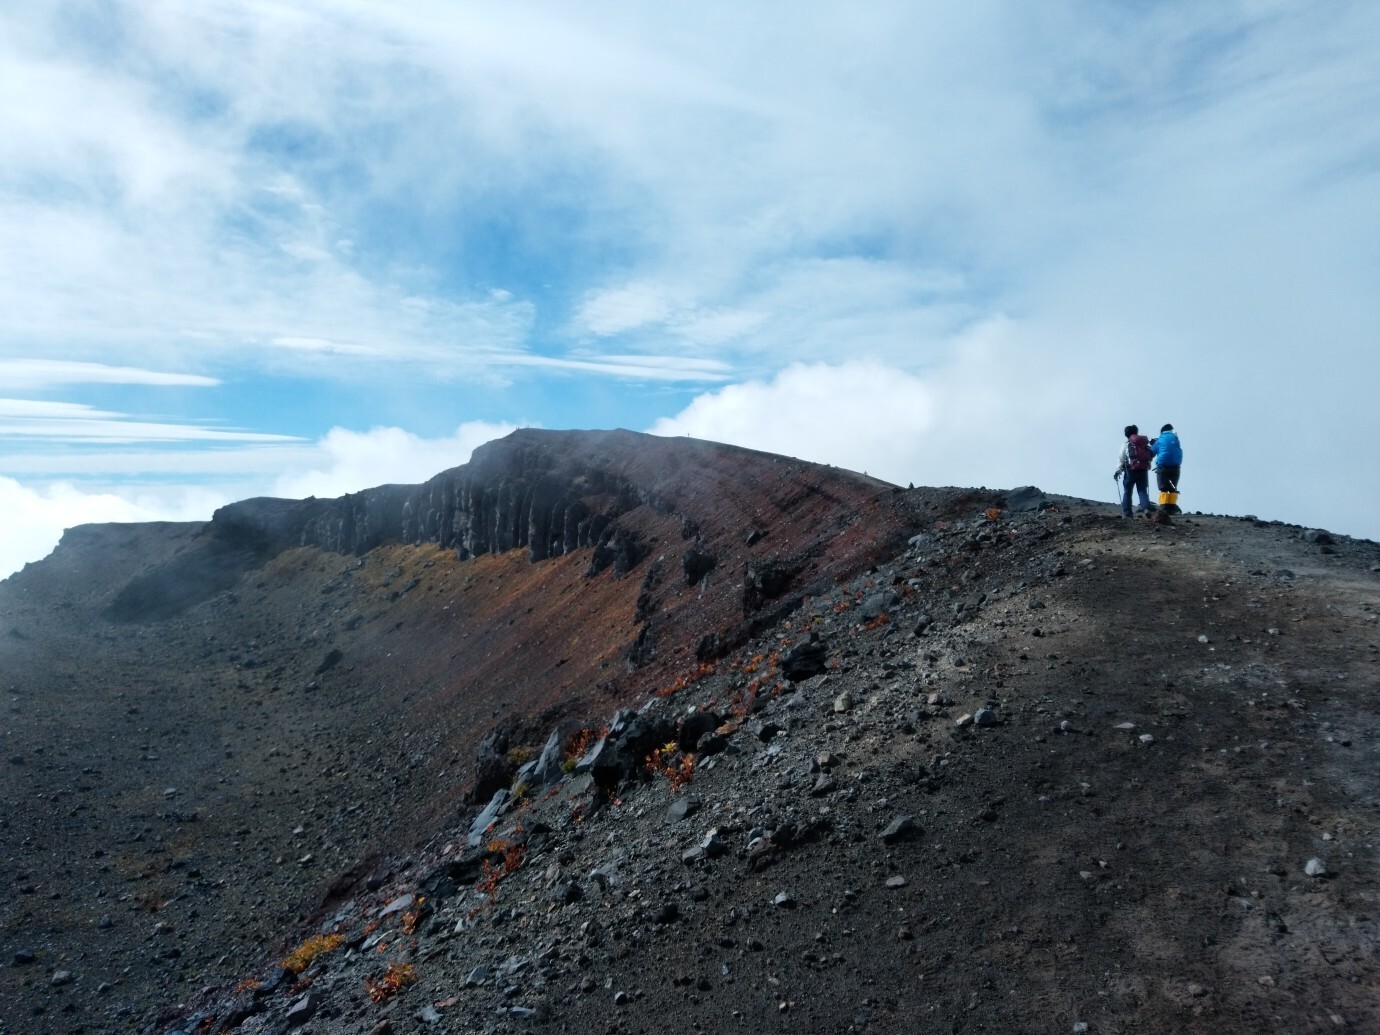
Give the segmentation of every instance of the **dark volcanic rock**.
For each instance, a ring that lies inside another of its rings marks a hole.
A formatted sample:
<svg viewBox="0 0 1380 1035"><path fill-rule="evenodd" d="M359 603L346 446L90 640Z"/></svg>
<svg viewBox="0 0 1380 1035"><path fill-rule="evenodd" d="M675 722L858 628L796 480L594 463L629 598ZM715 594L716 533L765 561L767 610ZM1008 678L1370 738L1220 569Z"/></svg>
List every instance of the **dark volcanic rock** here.
<svg viewBox="0 0 1380 1035"><path fill-rule="evenodd" d="M711 711L698 710L683 718L677 734L677 744L682 751L693 751L701 738L706 734L711 733L722 724L723 718Z"/></svg>
<svg viewBox="0 0 1380 1035"><path fill-rule="evenodd" d="M826 671L827 647L819 638L817 633L812 632L809 640L794 647L781 659L782 674L790 681L797 682Z"/></svg>
<svg viewBox="0 0 1380 1035"><path fill-rule="evenodd" d="M703 577L713 570L717 562L715 557L696 546L689 549L682 555L682 568L685 574L687 584L691 586L697 585Z"/></svg>
<svg viewBox="0 0 1380 1035"><path fill-rule="evenodd" d="M758 609L768 602L783 595L802 570L803 564L798 561L775 559L748 562L744 580L744 609L750 612Z"/></svg>
<svg viewBox="0 0 1380 1035"><path fill-rule="evenodd" d="M1037 511L1045 504L1045 493L1035 486L1024 486L1011 491L1007 494L1005 500L1006 506L1011 512L1021 513Z"/></svg>

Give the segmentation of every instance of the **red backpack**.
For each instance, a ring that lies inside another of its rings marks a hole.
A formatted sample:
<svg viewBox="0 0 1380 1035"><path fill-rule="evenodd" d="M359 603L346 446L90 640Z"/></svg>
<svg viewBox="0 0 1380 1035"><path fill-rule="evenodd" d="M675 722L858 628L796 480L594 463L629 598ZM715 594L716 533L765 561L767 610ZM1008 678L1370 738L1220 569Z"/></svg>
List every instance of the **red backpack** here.
<svg viewBox="0 0 1380 1035"><path fill-rule="evenodd" d="M1131 435L1128 441L1128 447L1129 469L1133 471L1145 471L1150 469L1152 458L1152 454L1147 437L1141 434Z"/></svg>

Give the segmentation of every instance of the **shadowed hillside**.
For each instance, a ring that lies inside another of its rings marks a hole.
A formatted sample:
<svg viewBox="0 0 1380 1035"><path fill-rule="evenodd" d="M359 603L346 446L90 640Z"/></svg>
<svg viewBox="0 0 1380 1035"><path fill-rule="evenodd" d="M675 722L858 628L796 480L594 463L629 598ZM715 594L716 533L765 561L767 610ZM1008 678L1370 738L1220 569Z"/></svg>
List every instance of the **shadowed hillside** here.
<svg viewBox="0 0 1380 1035"><path fill-rule="evenodd" d="M1249 519L1190 516L1167 528L1121 520L1113 508L1025 492L897 488L851 473L711 443L610 433L519 431L421 486L386 486L334 500L246 500L197 525L88 526L70 531L54 555L0 584L0 686L6 688L2 1015L9 1030L318 1032L707 1030L1138 1031L1368 1030L1380 1023L1375 965L1377 546Z"/></svg>

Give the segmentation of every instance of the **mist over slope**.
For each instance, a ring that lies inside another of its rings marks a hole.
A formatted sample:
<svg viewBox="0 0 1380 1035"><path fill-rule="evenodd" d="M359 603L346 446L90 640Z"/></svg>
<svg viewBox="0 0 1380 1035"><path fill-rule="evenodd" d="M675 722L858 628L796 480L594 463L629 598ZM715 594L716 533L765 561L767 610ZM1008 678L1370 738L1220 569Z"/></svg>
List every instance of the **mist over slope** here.
<svg viewBox="0 0 1380 1035"><path fill-rule="evenodd" d="M1112 507L1027 492L897 488L852 473L711 443L610 432L516 432L421 486L386 486L334 500L246 500L197 525L83 526L49 558L0 584L0 686L5 687L3 1019L12 1031L381 1031L763 1029L1110 1031L1365 1030L1377 1022L1375 907L1377 546L1251 519L1190 516L1167 528L1122 520ZM278 964L314 934L340 939L298 974ZM375 1002L392 965L416 976Z"/></svg>

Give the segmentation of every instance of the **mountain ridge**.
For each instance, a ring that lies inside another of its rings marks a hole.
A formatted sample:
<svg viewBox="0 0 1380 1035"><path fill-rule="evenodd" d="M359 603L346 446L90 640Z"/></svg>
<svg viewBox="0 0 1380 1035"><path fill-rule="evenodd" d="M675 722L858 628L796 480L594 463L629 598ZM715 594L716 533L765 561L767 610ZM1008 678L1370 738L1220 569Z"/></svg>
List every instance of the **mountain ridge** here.
<svg viewBox="0 0 1380 1035"><path fill-rule="evenodd" d="M0 975L13 1031L518 1031L541 1021L574 1031L789 1025L798 1030L1067 1030L1210 1031L1369 1024L1376 984L1364 923L1376 896L1372 859L1375 731L1375 544L1254 520L1192 515L1167 528L1120 520L1111 507L1023 490L901 489L844 471L710 444L616 433L524 433L477 456L486 478L457 472L340 501L246 501L206 524L76 529L51 558L0 584L7 719L4 928L16 958ZM343 943L286 979L275 965L315 932ZM415 969L417 985L371 1002L388 963ZM1325 855L1325 877L1303 869Z"/></svg>

